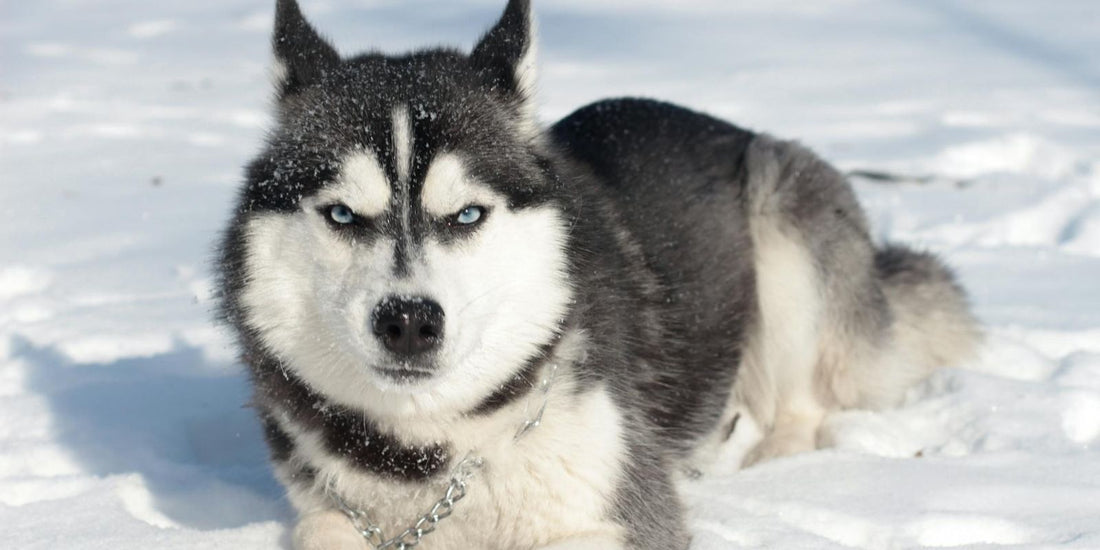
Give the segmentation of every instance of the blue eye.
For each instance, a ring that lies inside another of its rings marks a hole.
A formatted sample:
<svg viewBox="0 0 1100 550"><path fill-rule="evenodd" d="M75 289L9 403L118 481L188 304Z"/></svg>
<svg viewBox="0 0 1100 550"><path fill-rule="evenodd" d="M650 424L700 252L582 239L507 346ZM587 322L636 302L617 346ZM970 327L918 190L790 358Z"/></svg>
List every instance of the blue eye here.
<svg viewBox="0 0 1100 550"><path fill-rule="evenodd" d="M329 215L332 220L338 224L345 225L353 223L355 219L355 214L350 208L342 204L338 204L329 208Z"/></svg>
<svg viewBox="0 0 1100 550"><path fill-rule="evenodd" d="M455 217L455 221L457 224L467 226L475 224L483 218L484 210L482 207L474 206L469 206L463 210Z"/></svg>

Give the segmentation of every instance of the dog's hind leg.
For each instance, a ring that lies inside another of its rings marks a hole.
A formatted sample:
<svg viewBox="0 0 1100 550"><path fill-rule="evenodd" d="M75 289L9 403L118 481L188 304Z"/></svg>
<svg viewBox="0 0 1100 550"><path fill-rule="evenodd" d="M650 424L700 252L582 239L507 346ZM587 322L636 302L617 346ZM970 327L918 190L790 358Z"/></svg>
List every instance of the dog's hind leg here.
<svg viewBox="0 0 1100 550"><path fill-rule="evenodd" d="M886 339L890 313L874 272L874 253L865 218L852 190L842 175L802 146L761 136L750 145L746 158L747 177L745 199L754 248L759 318L746 351L746 358L739 376L737 395L745 402L765 432L764 438L744 459L745 466L767 459L813 449L817 447L817 432L827 412L850 404L832 385L834 376L872 361L881 342Z"/></svg>
<svg viewBox="0 0 1100 550"><path fill-rule="evenodd" d="M783 214L766 201L761 201L752 210L750 225L753 240L758 304L757 328L751 335L737 389L738 399L747 404L759 424L766 427L764 438L746 456L743 463L749 465L772 458L812 450L815 446L816 432L826 411L814 394L814 373L818 359L818 345L821 318L824 310L823 295L815 263L804 241L795 228L785 221Z"/></svg>
<svg viewBox="0 0 1100 550"><path fill-rule="evenodd" d="M826 411L815 396L813 385L822 302L813 263L804 246L797 237L785 234L768 220L759 220L753 228L759 310L758 325L747 352L738 387L739 399L747 403L760 425L767 426L764 437L743 460L746 465L785 455L812 450L815 445L815 435Z"/></svg>

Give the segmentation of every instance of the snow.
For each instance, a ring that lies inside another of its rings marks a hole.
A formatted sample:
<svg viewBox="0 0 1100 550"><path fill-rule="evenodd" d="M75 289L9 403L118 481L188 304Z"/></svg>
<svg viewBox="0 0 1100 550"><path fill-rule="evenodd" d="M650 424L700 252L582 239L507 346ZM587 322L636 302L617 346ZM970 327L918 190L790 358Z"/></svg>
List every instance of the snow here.
<svg viewBox="0 0 1100 550"><path fill-rule="evenodd" d="M598 97L630 93L674 100L780 136L800 139L843 168L885 170L926 178L910 184L857 183L880 239L903 241L941 253L957 268L989 333L980 356L970 365L938 372L896 411L848 411L828 421L834 448L711 477L687 487L697 548L1100 548L1100 32L1100 5L1093 0L754 1L544 0L537 3L543 42L542 113L548 121ZM253 153L268 122L268 35L272 6L260 0L210 0L168 4L130 0L6 2L0 28L0 522L0 549L270 548L285 544L291 512L266 466L262 439L247 403L247 386L226 334L211 326L211 246L228 212L241 166ZM496 16L503 0L321 0L304 2L305 11L347 52L374 46L390 50L435 43L469 44Z"/></svg>

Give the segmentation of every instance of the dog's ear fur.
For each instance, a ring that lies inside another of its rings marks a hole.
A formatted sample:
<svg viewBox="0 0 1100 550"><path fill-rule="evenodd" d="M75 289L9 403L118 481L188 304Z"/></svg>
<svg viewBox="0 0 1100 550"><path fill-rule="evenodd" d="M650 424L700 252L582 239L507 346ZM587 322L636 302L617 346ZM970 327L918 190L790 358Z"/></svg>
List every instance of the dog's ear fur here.
<svg viewBox="0 0 1100 550"><path fill-rule="evenodd" d="M302 14L296 0L277 0L274 31L272 41L275 60L274 78L281 100L321 80L326 73L336 68L340 62L340 57L337 51L315 31Z"/></svg>
<svg viewBox="0 0 1100 550"><path fill-rule="evenodd" d="M534 122L534 99L537 80L537 53L536 30L530 0L510 0L500 20L482 38L471 52L471 62L491 88L517 104L522 115Z"/></svg>

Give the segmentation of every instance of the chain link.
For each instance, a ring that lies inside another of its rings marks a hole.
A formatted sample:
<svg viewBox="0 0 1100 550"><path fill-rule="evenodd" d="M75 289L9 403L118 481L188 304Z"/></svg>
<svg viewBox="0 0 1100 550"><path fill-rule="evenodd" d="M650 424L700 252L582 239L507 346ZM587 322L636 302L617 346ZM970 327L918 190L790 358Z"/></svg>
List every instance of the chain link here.
<svg viewBox="0 0 1100 550"><path fill-rule="evenodd" d="M453 514L456 504L467 496L467 482L484 463L480 457L467 456L457 466L443 497L434 503L432 507L413 524L395 537L387 538L381 528L363 511L352 507L330 486L329 494L340 509L348 518L356 529L375 550L408 550L417 546L425 536L435 531L440 522Z"/></svg>
<svg viewBox="0 0 1100 550"><path fill-rule="evenodd" d="M409 550L419 545L423 538L436 530L439 523L453 514L456 504L467 496L468 482L484 463L482 457L471 455L466 456L456 467L443 497L436 501L428 511L417 519L412 525L395 537L387 538L382 528L373 521L365 511L350 506L348 502L342 498L332 485L328 485L328 494L360 534L374 550ZM518 441L540 425L549 400L549 393L556 376L557 364L551 364L547 376L540 381L532 398L542 396L541 404L534 415L530 414L531 398L528 398L525 408L526 419L516 432L513 441Z"/></svg>
<svg viewBox="0 0 1100 550"><path fill-rule="evenodd" d="M536 413L532 417L530 414L530 407L531 401L529 397L525 405L525 415L527 418L518 430L514 437L514 441L518 441L535 428L541 425L543 415L548 404L549 398L549 393L556 376L557 364L551 364L547 376L540 381L539 385L536 389L536 395L541 395L543 399Z"/></svg>

